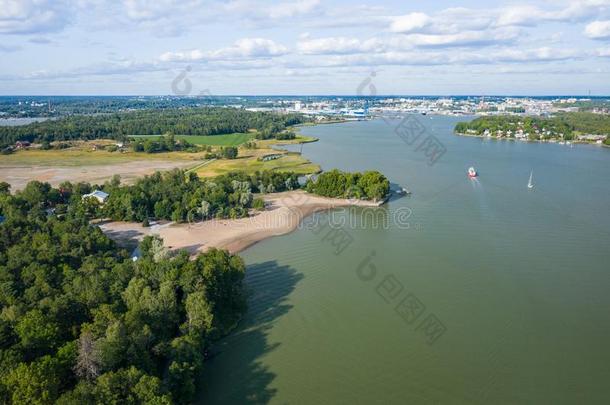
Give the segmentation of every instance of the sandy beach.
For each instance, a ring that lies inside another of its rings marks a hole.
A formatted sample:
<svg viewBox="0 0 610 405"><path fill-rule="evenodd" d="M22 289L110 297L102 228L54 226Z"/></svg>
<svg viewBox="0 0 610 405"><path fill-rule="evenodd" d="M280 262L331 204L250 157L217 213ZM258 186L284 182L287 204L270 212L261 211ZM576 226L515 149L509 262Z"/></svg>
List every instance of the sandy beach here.
<svg viewBox="0 0 610 405"><path fill-rule="evenodd" d="M351 206L378 207L381 203L369 201L326 198L314 195L299 190L287 192L263 195L266 205L265 210L260 212L253 212L250 217L232 220L209 220L193 223L178 224L174 223L157 224L147 228L138 223L122 222L108 222L98 225L108 236L122 244L129 244L133 245L147 235L156 234L162 238L166 246L173 250L184 249L192 254L203 252L212 247L226 249L233 253L241 251L255 243L273 236L283 235L294 231L299 225L303 219L315 212L341 207Z"/></svg>

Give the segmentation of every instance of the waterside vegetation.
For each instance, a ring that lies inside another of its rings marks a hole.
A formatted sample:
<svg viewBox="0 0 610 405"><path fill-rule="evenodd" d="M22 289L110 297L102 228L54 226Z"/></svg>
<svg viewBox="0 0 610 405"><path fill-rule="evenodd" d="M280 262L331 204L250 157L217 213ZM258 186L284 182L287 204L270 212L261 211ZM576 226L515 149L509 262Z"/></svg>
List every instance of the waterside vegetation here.
<svg viewBox="0 0 610 405"><path fill-rule="evenodd" d="M610 116L588 112L575 112L573 113L563 113L550 117L528 116L486 116L477 118L469 122L461 122L456 125L455 132L462 135L485 136L495 138L500 138L547 141L551 140L566 141L576 140L585 142L592 141L606 141L610 135Z"/></svg>

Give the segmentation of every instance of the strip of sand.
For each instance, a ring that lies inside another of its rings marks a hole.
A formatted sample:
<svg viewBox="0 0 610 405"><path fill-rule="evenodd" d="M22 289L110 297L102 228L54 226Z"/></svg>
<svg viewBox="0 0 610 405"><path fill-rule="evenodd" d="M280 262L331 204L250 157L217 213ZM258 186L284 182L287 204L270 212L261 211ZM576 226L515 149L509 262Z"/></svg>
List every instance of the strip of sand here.
<svg viewBox="0 0 610 405"><path fill-rule="evenodd" d="M280 193L268 194L262 196L266 203L266 207L264 211L253 213L250 217L232 220L209 220L195 223L183 224L170 223L163 225L156 225L146 228L137 223L121 222L109 222L100 224L100 228L110 237L121 243L142 239L146 235L157 234L163 239L166 246L174 250L184 249L193 254L206 251L212 247L226 249L233 253L241 251L255 243L273 236L283 235L294 231L299 225L303 219L315 212L335 208L349 206L378 207L381 203L369 201L326 198L314 195L299 190Z"/></svg>

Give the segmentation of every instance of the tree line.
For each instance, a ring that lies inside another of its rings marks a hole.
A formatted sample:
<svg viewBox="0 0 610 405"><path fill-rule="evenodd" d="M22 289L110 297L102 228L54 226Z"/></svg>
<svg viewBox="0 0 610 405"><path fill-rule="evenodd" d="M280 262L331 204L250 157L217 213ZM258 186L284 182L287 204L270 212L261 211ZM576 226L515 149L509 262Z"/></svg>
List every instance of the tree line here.
<svg viewBox="0 0 610 405"><path fill-rule="evenodd" d="M100 139L104 138L125 140L132 135L160 135L168 133L184 135L212 135L236 133L242 133L255 129L262 139L269 138L282 131L287 127L304 122L307 118L300 114L283 114L268 112L255 112L237 108L204 107L194 108L156 109L93 115L77 115L20 126L0 127L0 147L12 146L17 140L33 142Z"/></svg>
<svg viewBox="0 0 610 405"><path fill-rule="evenodd" d="M189 151L196 152L200 149L196 145L187 141L188 140L180 139L176 140L174 134L167 134L156 139L145 138L147 139L130 138L131 147L134 152L156 153L160 152L183 151Z"/></svg>
<svg viewBox="0 0 610 405"><path fill-rule="evenodd" d="M249 209L254 207L254 193L279 192L299 188L298 177L295 173L264 171L249 175L243 172L234 172L209 179L200 179L194 172L186 173L182 170L176 170L161 172L139 179L132 185L121 185L118 177L101 188L110 195L102 207L95 200L89 201L86 209L90 216L108 218L115 220L143 222L150 219L163 219L181 222L214 218L239 218L248 216Z"/></svg>
<svg viewBox="0 0 610 405"><path fill-rule="evenodd" d="M479 117L469 122L458 122L455 127L455 132L464 134L469 132L478 135L482 135L488 130L491 136L496 136L499 130L505 136L514 137L515 131L520 130L529 134L531 139L546 139L561 138L565 140L572 140L579 134L610 135L610 115L585 112L575 112L573 113L561 113L551 117L506 115L500 116L487 116Z"/></svg>
<svg viewBox="0 0 610 405"><path fill-rule="evenodd" d="M305 189L309 192L327 197L361 199L379 201L387 197L390 187L389 181L384 175L377 171L353 172L354 173L344 172L335 169L330 171L322 173L315 179L310 179L306 184Z"/></svg>

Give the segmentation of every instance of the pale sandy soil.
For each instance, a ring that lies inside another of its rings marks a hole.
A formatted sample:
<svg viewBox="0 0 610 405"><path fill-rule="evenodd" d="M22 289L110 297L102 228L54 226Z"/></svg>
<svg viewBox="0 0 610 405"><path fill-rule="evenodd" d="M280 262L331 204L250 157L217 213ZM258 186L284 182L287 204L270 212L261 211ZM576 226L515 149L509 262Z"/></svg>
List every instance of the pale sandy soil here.
<svg viewBox="0 0 610 405"><path fill-rule="evenodd" d="M46 166L9 164L4 166L0 160L0 180L11 184L12 191L23 189L28 182L32 180L44 181L56 186L65 181L76 182L82 181L97 184L102 184L116 174L120 174L122 182L129 184L137 178L160 171L176 168L184 168L194 166L194 161L185 161L157 160L149 159L147 160L137 160L121 163L112 163L105 165L97 164L89 166L85 165L76 167L72 166Z"/></svg>
<svg viewBox="0 0 610 405"><path fill-rule="evenodd" d="M375 207L381 205L368 201L358 201L326 198L308 194L303 191L282 192L263 196L267 206L265 210L254 214L250 217L233 220L210 220L189 224L169 224L147 228L142 227L140 223L116 222L107 222L99 226L110 237L123 243L133 239L140 240L145 236L151 234L157 234L163 239L165 245L172 249L185 249L191 253L202 252L212 247L226 249L233 253L239 252L257 242L273 236L286 234L296 229L303 219L315 212L332 208L355 205L360 206Z"/></svg>

